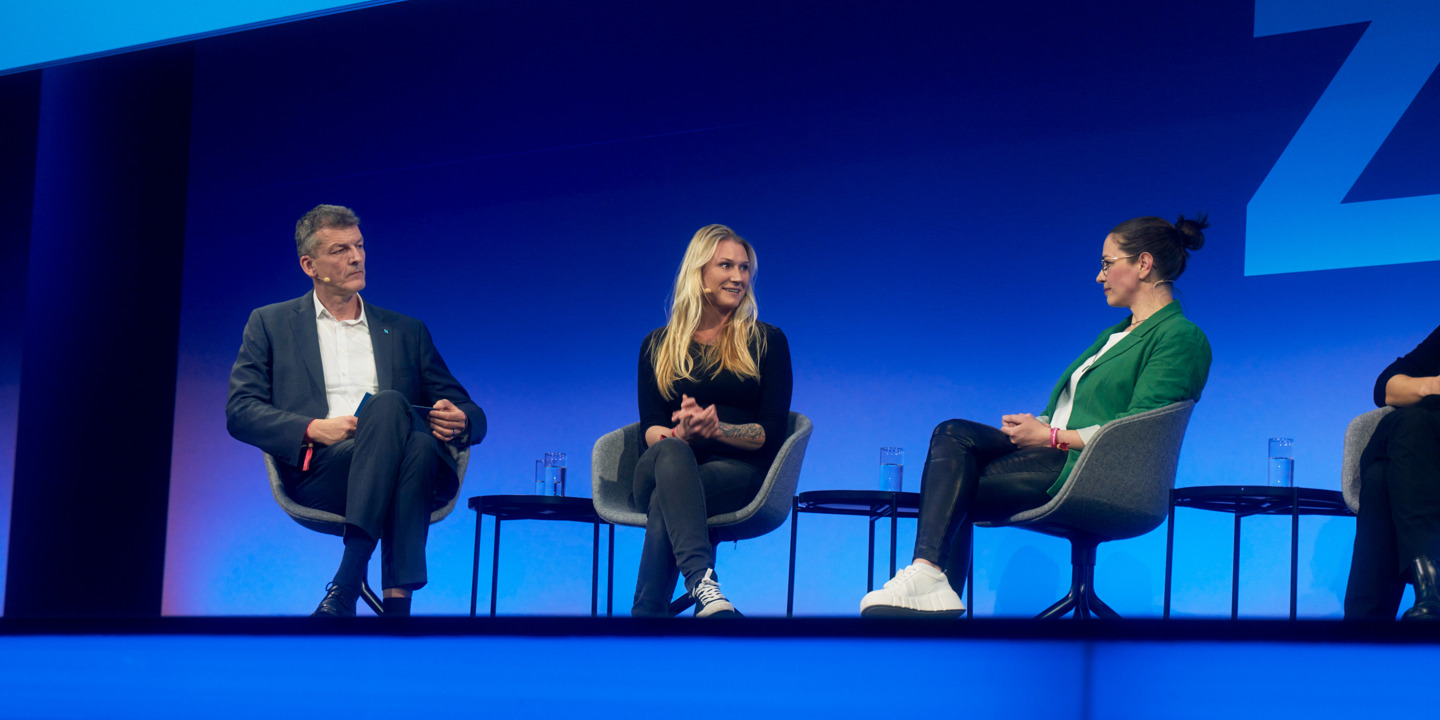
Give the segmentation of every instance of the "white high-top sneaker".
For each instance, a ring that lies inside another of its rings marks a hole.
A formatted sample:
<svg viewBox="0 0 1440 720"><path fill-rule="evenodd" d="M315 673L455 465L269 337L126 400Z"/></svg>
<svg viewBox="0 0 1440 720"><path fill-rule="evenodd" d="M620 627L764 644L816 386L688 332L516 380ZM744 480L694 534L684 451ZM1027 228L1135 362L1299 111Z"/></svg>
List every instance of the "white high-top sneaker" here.
<svg viewBox="0 0 1440 720"><path fill-rule="evenodd" d="M915 563L902 569L879 589L868 593L862 600L860 607L862 616L957 617L965 611L964 605L950 584L944 572L927 564Z"/></svg>

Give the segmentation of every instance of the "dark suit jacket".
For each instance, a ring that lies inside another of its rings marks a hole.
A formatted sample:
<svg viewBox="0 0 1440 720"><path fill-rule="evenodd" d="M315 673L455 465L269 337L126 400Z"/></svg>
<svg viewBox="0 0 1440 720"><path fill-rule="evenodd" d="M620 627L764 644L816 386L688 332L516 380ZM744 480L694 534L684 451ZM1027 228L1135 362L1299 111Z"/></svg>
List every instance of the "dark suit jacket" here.
<svg viewBox="0 0 1440 720"><path fill-rule="evenodd" d="M241 346L231 374L226 411L228 432L238 440L258 447L295 469L301 465L306 428L311 420L327 417L328 409L312 292L296 299L253 310L245 327ZM469 432L454 442L455 446L480 443L487 430L485 414L454 378L435 347L428 330L421 321L365 303L365 309L373 347L379 390L398 390L414 405L431 406L440 399L448 399L469 418ZM454 453L443 453L453 470Z"/></svg>

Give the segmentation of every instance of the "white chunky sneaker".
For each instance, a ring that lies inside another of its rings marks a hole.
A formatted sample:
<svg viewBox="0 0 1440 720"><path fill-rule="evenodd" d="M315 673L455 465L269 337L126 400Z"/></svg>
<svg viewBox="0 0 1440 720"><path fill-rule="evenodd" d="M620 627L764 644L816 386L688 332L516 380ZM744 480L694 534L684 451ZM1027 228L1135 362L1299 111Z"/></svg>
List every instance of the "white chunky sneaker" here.
<svg viewBox="0 0 1440 720"><path fill-rule="evenodd" d="M955 617L963 613L965 608L960 598L950 585L946 576L941 570L925 564L915 563L902 569L879 589L868 593L862 600L860 607L862 616Z"/></svg>
<svg viewBox="0 0 1440 720"><path fill-rule="evenodd" d="M695 600L695 617L699 618L712 617L737 617L741 615L721 592L712 570L707 569L705 576L694 588L690 593Z"/></svg>

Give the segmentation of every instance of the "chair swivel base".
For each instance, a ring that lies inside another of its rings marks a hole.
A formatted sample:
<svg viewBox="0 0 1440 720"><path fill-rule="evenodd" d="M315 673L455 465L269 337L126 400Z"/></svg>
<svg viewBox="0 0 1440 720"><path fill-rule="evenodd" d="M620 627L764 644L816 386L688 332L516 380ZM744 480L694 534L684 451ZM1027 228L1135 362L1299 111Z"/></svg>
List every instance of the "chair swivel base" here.
<svg viewBox="0 0 1440 720"><path fill-rule="evenodd" d="M1072 554L1072 581L1070 589L1066 596L1038 615L1036 619L1057 619L1073 612L1073 619L1082 620L1097 617L1105 619L1120 619L1120 615L1099 599L1094 589L1094 574L1097 540L1071 538Z"/></svg>

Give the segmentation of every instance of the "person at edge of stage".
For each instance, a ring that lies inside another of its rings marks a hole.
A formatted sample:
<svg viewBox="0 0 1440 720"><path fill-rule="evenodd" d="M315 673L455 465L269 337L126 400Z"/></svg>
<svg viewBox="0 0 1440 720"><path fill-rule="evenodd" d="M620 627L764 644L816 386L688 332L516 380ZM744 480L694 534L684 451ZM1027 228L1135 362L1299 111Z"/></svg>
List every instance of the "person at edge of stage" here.
<svg viewBox="0 0 1440 720"><path fill-rule="evenodd" d="M255 309L249 316L231 375L226 411L227 429L233 437L273 455L288 496L304 506L345 516L341 562L313 616L352 616L376 543L382 546L382 600L385 617L409 616L412 594L428 582L425 550L430 514L458 492L457 459L460 449L480 442L486 434L486 416L448 369L423 322L364 302L360 295L367 281L365 240L354 212L339 205L318 205L299 219L294 232L300 268L314 287L299 298Z"/></svg>
<svg viewBox="0 0 1440 720"><path fill-rule="evenodd" d="M1000 428L958 418L941 423L933 432L923 470L916 541L912 563L860 601L862 616L958 616L966 610L959 597L968 571L974 522L997 520L1045 504L1060 490L1084 447L1104 423L1200 396L1211 365L1211 349L1205 334L1184 316L1172 289L1186 268L1189 253L1202 247L1207 223L1203 214L1197 219L1179 218L1174 224L1157 217L1140 217L1119 224L1105 236L1101 249L1101 268L1096 277L1109 306L1128 309L1131 315L1106 330L1063 371L1041 417L1025 413L1003 415ZM1063 312L1052 316L1063 323Z"/></svg>
<svg viewBox="0 0 1440 720"><path fill-rule="evenodd" d="M666 616L678 577L683 576L686 591L694 598L697 618L741 615L721 591L715 569L715 552L706 523L708 517L742 508L754 498L786 436L792 391L792 374L788 340L778 328L758 321L753 283L757 267L754 247L726 226L708 224L693 235L676 276L667 325L650 332L640 346L637 384L642 452L636 466L632 496L634 507L648 514L632 611L632 616Z"/></svg>
<svg viewBox="0 0 1440 720"><path fill-rule="evenodd" d="M1440 582L1437 578L1437 566L1440 562L1440 326L1418 346L1386 367L1375 382L1373 399L1377 407L1391 406L1397 409L1382 418L1360 458L1360 507L1344 606L1345 620L1395 620L1407 581L1415 587L1415 604L1402 615L1403 621L1440 620Z"/></svg>

